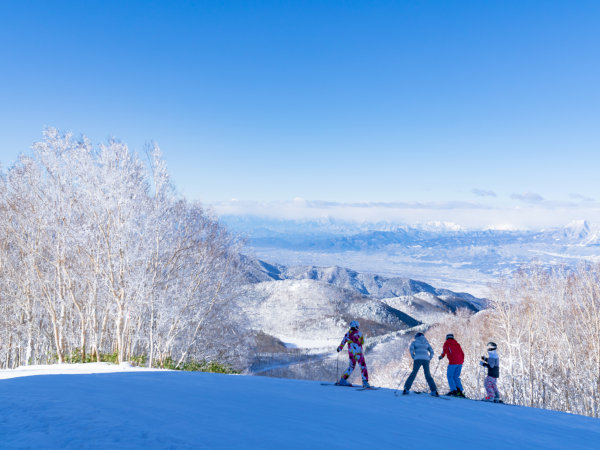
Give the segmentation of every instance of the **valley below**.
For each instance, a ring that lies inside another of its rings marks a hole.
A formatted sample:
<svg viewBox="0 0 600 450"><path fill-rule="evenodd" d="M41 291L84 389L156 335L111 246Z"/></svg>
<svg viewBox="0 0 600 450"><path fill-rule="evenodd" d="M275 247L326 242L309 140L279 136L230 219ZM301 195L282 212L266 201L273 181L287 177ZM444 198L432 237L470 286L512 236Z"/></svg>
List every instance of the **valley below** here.
<svg viewBox="0 0 600 450"><path fill-rule="evenodd" d="M431 326L460 311L464 314L474 314L486 307L486 299L434 287L421 281L397 277L389 278L373 274L363 273L340 267L295 266L291 267L270 264L260 260L248 259L247 264L248 284L245 289L243 305L244 321L251 331L254 341L254 351L248 372L257 375L300 379L337 380L348 363L346 350L337 354L336 350L351 320L358 320L366 337L365 351L370 369L375 373L392 360L401 358L416 331L425 331Z"/></svg>

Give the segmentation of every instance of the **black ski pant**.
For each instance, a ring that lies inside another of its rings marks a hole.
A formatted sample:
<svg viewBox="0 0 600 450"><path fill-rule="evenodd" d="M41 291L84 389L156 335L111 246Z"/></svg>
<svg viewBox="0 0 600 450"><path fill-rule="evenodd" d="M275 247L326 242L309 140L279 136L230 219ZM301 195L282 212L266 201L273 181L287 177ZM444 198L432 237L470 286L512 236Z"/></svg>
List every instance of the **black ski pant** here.
<svg viewBox="0 0 600 450"><path fill-rule="evenodd" d="M413 369L406 381L404 387L405 390L410 390L416 376L420 368L423 367L425 377L431 391L437 391L436 385L431 375L430 370L430 361L418 359L413 361Z"/></svg>

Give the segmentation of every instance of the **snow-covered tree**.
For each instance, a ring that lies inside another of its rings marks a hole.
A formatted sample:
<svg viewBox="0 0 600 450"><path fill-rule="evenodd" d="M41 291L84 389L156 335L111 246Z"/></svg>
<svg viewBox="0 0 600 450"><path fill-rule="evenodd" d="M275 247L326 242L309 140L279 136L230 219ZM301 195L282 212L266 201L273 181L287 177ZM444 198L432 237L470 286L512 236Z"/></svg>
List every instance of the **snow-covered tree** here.
<svg viewBox="0 0 600 450"><path fill-rule="evenodd" d="M560 267L547 268L536 266L528 267L499 281L493 288L490 308L471 316L449 318L428 331L427 335L434 348L441 349L446 333L453 332L466 354L461 378L467 394L476 397L483 396L482 379L485 373L479 365L479 358L486 354L485 346L488 341L497 342L500 359L500 377L498 383L502 395L508 402L530 406L565 411L597 417L600 412L600 265L583 264L575 269ZM445 377L439 380L445 384Z"/></svg>
<svg viewBox="0 0 600 450"><path fill-rule="evenodd" d="M91 354L98 360L101 353L115 353L119 362L134 357L147 357L149 365L169 360L182 364L189 359L203 359L226 354L232 344L223 331L232 328L235 293L239 283L239 246L236 240L198 204L188 202L176 193L158 147L148 148L146 163L119 141L113 140L104 145L94 146L85 138L79 139L49 128L41 142L34 144L33 155L23 156L1 177L0 206L3 212L0 222L0 307L3 311L0 332L5 337L0 344L0 359L4 367L55 360L62 362L74 355L84 360Z"/></svg>

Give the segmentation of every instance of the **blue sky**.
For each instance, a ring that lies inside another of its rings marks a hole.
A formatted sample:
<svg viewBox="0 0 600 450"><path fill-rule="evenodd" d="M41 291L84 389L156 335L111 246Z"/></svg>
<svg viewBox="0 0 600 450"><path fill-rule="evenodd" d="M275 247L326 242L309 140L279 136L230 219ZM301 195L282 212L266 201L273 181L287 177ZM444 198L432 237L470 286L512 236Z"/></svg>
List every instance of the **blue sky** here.
<svg viewBox="0 0 600 450"><path fill-rule="evenodd" d="M226 212L283 212L282 205L322 205L311 214L322 215L342 209L352 216L352 204L378 217L371 205L379 205L383 219L468 221L482 211L494 211L488 221L500 224L507 210L517 217L506 221L521 226L585 218L599 221L600 186L597 173L600 165L600 2L538 1L287 1L175 2L159 1L3 2L0 8L0 160L6 168L38 138L46 125L86 135L98 143L113 135L139 151L152 139L160 145L180 192ZM423 211L439 211L431 218Z"/></svg>

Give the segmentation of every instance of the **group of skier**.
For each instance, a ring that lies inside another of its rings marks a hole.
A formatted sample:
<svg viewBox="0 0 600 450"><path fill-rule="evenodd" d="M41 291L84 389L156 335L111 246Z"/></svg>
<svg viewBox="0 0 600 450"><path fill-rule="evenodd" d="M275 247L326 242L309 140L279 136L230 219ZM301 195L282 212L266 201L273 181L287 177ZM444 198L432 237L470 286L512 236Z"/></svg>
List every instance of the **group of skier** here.
<svg viewBox="0 0 600 450"><path fill-rule="evenodd" d="M363 385L366 389L371 388L368 381L368 372L363 350L364 340L358 321L354 320L350 324L350 329L344 336L336 351L340 352L347 343L348 345L349 365L336 384L343 386L351 386L348 380L358 362L360 368ZM439 396L436 384L430 372L430 363L435 355L434 351L422 332L418 332L410 346L410 354L413 360L413 368L405 382L403 390L404 395L408 394L421 366L422 368L432 396ZM440 362L445 356L448 360L447 378L450 391L445 395L465 398L464 392L460 377L464 360L464 353L460 345L455 339L453 333L448 333L442 351L438 358ZM482 356L479 364L487 369L487 375L484 381L486 393L484 400L489 401L500 402L500 395L497 385L497 380L499 376L499 357L497 353L497 345L490 341L487 345L488 356Z"/></svg>

